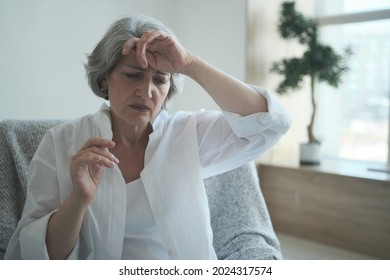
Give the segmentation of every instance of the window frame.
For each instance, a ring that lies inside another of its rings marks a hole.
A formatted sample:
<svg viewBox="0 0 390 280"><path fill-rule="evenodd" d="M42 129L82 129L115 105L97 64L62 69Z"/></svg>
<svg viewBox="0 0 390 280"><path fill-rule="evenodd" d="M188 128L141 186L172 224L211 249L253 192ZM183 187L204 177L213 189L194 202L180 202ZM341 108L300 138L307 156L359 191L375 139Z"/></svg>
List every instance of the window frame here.
<svg viewBox="0 0 390 280"><path fill-rule="evenodd" d="M384 9L382 10L378 10L362 12L341 14L326 16L319 16L317 15L316 19L320 28L327 25L339 25L351 23L371 22L374 21L390 19L390 9ZM390 106L389 108L389 118L388 125L389 123L388 136L388 140L387 163L388 169L390 166ZM317 1L316 5L318 8L318 0ZM389 99L390 97L390 91L389 93Z"/></svg>

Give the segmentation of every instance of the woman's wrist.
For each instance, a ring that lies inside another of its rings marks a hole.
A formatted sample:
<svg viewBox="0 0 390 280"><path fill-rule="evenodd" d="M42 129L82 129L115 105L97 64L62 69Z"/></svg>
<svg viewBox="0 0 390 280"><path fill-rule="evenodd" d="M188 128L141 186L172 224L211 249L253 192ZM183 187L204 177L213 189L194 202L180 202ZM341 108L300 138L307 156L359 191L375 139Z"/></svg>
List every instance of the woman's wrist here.
<svg viewBox="0 0 390 280"><path fill-rule="evenodd" d="M90 203L80 198L80 197L74 190L70 195L66 201L66 203L68 203L70 207L77 211L85 211L89 204Z"/></svg>
<svg viewBox="0 0 390 280"><path fill-rule="evenodd" d="M186 66L180 73L189 77L193 79L196 75L196 72L199 64L201 60L199 57L192 53L188 53L187 58L187 62Z"/></svg>

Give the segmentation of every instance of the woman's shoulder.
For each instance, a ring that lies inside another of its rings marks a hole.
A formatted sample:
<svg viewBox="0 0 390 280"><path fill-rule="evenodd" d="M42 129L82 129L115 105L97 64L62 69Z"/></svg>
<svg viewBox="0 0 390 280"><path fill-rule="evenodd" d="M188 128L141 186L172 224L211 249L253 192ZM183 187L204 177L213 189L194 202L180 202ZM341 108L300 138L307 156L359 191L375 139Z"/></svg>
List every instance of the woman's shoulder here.
<svg viewBox="0 0 390 280"><path fill-rule="evenodd" d="M153 125L153 130L162 132L166 135L169 131L174 134L178 132L180 133L184 130L188 132L191 130L197 130L200 124L208 123L213 122L223 113L216 111L212 111L201 110L197 111L179 111L172 113L168 113L167 111L161 112L157 119L155 121Z"/></svg>
<svg viewBox="0 0 390 280"><path fill-rule="evenodd" d="M213 118L217 118L221 116L223 112L215 110L210 110L200 109L202 110L194 111L178 111L170 114L166 113L166 114L163 118L168 121L171 122L199 122L199 121Z"/></svg>
<svg viewBox="0 0 390 280"><path fill-rule="evenodd" d="M93 115L89 114L79 118L71 120L64 120L49 130L50 133L54 138L66 136L69 137L73 135L74 134L78 134L80 130L81 131L84 131L91 127L92 123Z"/></svg>
<svg viewBox="0 0 390 280"><path fill-rule="evenodd" d="M109 108L104 102L95 114L87 114L78 118L71 120L65 120L58 125L52 128L50 131L54 136L66 136L68 137L76 135L83 135L85 134L91 137L99 135L99 130L111 130L110 120L109 113Z"/></svg>
<svg viewBox="0 0 390 280"><path fill-rule="evenodd" d="M50 149L50 147L57 151L62 151L67 154L71 154L81 148L88 139L92 137L96 137L100 136L98 128L94 120L94 115L85 115L85 116L72 120L65 121L62 123L50 129L42 141L42 146L46 148L43 149Z"/></svg>

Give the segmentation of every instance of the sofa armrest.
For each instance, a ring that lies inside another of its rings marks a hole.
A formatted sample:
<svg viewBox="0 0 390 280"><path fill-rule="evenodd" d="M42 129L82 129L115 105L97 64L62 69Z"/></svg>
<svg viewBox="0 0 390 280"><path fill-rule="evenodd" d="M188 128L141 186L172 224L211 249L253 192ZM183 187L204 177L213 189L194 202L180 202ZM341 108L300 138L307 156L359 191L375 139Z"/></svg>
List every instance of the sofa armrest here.
<svg viewBox="0 0 390 280"><path fill-rule="evenodd" d="M214 247L219 259L281 259L282 255L280 249L280 245L273 228L267 206L261 191L258 177L254 162L222 174L205 179L206 192L208 196L211 215L211 224L213 229L214 239Z"/></svg>

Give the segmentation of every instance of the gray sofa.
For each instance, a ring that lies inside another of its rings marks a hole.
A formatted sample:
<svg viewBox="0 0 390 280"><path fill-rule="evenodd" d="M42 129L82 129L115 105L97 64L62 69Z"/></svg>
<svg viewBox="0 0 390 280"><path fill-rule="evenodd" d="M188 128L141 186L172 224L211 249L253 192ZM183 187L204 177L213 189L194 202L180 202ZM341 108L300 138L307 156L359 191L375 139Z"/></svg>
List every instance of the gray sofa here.
<svg viewBox="0 0 390 280"><path fill-rule="evenodd" d="M214 234L214 246L219 259L282 259L278 240L274 232L270 218L260 187L254 163L251 163L226 173L206 179L205 183L211 214L211 221ZM46 131L50 128L62 122L61 120L5 120L0 122L0 243L0 259L4 259L4 254L9 240L22 214L26 193L28 166L39 143Z"/></svg>

